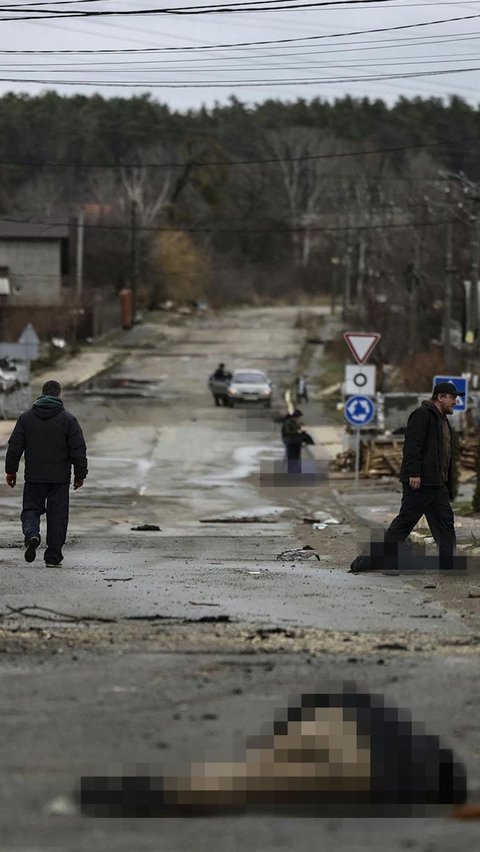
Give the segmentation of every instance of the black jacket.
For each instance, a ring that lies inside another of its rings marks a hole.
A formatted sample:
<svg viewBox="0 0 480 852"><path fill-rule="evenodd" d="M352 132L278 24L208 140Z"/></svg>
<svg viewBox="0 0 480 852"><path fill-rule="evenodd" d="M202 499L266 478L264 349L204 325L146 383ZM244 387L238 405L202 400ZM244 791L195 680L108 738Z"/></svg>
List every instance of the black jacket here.
<svg viewBox="0 0 480 852"><path fill-rule="evenodd" d="M72 464L76 479L84 479L88 473L85 440L80 426L77 420L70 412L66 411L61 400L49 397L40 397L31 408L20 416L9 439L5 462L6 473L17 473L21 456L25 452L25 480L31 482L41 482L58 483L70 481Z"/></svg>
<svg viewBox="0 0 480 852"><path fill-rule="evenodd" d="M293 445L297 446L303 443L302 437L301 424L298 419L291 416L291 415L287 415L282 419L281 434L282 440L285 445Z"/></svg>
<svg viewBox="0 0 480 852"><path fill-rule="evenodd" d="M444 485L442 473L443 431L442 416L436 407L430 401L426 401L411 413L408 419L403 450L403 459L399 479L403 482L408 482L410 477L421 477L421 483L427 485ZM447 487L451 497L452 483L452 463L451 456L447 483ZM450 424L446 421L451 434Z"/></svg>

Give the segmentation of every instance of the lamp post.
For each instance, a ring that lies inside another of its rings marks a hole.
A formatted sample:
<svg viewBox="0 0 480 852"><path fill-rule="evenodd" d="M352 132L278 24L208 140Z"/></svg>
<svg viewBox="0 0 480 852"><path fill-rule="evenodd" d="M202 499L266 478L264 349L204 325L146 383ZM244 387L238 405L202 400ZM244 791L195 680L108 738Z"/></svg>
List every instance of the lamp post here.
<svg viewBox="0 0 480 852"><path fill-rule="evenodd" d="M336 304L337 289L338 277L338 268L340 263L340 259L336 256L332 256L330 259L332 265L330 287L330 294L331 298L330 303L330 309L332 316L335 312Z"/></svg>

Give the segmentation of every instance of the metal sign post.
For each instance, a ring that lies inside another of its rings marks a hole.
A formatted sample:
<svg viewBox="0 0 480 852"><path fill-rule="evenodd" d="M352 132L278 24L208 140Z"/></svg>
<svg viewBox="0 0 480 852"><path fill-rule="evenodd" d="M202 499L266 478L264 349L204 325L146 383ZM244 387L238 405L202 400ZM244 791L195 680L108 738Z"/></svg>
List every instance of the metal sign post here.
<svg viewBox="0 0 480 852"><path fill-rule="evenodd" d="M375 416L375 405L368 395L374 396L375 390L375 366L364 366L379 340L381 335L377 333L353 332L344 332L343 337L359 367L347 364L345 372L345 390L346 394L362 391L366 395L358 396L350 396L345 403L344 414L348 423L355 428L355 490L358 490L360 466L360 428L369 424Z"/></svg>
<svg viewBox="0 0 480 852"><path fill-rule="evenodd" d="M353 396L348 399L345 405L344 413L347 421L351 426L355 427L355 489L358 490L359 475L360 467L360 430L362 426L367 426L373 419L375 415L375 406L372 400L365 396Z"/></svg>
<svg viewBox="0 0 480 852"><path fill-rule="evenodd" d="M356 428L355 431L355 481L355 490L358 491L359 480L360 464L360 428Z"/></svg>

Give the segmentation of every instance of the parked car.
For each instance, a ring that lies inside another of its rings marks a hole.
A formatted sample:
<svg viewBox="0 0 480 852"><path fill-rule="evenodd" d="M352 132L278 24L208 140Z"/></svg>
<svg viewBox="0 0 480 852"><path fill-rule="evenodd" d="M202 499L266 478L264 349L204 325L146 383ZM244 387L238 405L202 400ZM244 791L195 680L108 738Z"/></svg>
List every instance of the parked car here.
<svg viewBox="0 0 480 852"><path fill-rule="evenodd" d="M0 358L0 391L4 393L9 393L14 391L21 387L22 383L17 366L10 358L6 357L4 358Z"/></svg>
<svg viewBox="0 0 480 852"><path fill-rule="evenodd" d="M230 406L234 407L238 403L255 403L263 405L266 408L270 408L271 404L273 385L264 372L253 369L238 369L233 372L232 378L227 388L227 395Z"/></svg>

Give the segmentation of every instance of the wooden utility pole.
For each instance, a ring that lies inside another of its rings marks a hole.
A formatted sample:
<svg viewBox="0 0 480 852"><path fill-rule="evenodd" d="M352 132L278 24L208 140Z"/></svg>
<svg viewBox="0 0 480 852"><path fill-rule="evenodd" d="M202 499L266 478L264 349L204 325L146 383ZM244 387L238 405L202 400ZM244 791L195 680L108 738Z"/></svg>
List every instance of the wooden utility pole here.
<svg viewBox="0 0 480 852"><path fill-rule="evenodd" d="M83 292L83 268L84 246L84 214L83 210L80 210L77 215L77 229L76 252L76 300L78 304L81 301Z"/></svg>
<svg viewBox="0 0 480 852"><path fill-rule="evenodd" d="M138 237L137 224L137 200L132 196L131 203L130 254L131 252L130 263L130 280L132 295L132 316L134 322L135 320L138 280L138 246L137 241Z"/></svg>
<svg viewBox="0 0 480 852"><path fill-rule="evenodd" d="M452 279L454 270L453 263L453 222L447 222L446 239L445 274L444 308L443 317L443 345L445 368L448 372L451 368L452 349L451 344L452 299Z"/></svg>
<svg viewBox="0 0 480 852"><path fill-rule="evenodd" d="M409 333L409 352L412 353L416 351L418 340L418 291L421 274L421 244L420 239L416 233L414 233L414 255L410 273L409 313L409 319L408 323Z"/></svg>

